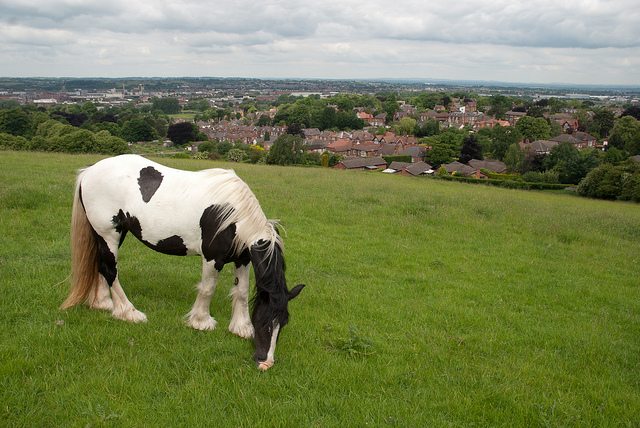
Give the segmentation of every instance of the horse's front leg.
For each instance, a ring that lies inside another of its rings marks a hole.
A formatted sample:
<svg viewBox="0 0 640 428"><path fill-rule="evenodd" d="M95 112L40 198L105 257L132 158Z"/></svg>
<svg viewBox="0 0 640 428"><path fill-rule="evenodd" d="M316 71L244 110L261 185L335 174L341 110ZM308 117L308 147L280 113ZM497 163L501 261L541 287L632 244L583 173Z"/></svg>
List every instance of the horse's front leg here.
<svg viewBox="0 0 640 428"><path fill-rule="evenodd" d="M243 338L251 338L254 334L254 329L249 315L248 304L249 280L249 263L245 264L236 264L235 276L236 274L235 285L231 290L232 302L232 317L229 326L229 331Z"/></svg>
<svg viewBox="0 0 640 428"><path fill-rule="evenodd" d="M191 310L186 316L188 325L197 330L213 330L216 326L216 321L210 314L210 303L215 290L219 271L214 268L215 261L208 262L203 257L202 277L201 282L197 285L198 295Z"/></svg>

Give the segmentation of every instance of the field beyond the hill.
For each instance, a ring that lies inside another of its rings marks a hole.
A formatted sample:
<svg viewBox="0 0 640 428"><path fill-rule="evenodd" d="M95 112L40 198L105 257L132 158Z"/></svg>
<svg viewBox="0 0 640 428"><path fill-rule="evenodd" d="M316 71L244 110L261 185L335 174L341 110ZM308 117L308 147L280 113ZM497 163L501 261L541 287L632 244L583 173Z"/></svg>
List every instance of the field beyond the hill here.
<svg viewBox="0 0 640 428"><path fill-rule="evenodd" d="M253 344L228 333L233 266L224 269L210 309L219 324L214 332L199 332L186 327L183 318L193 304L202 266L199 257L174 257L155 253L129 235L120 250L119 276L130 301L149 318L147 324L129 324L83 306L59 311L68 289L70 268L69 229L75 171L97 161L100 156L0 152L0 426L226 426L287 427L404 426L637 426L640 422L640 205L584 199L569 194L521 191L367 172L170 159L155 159L166 165L183 169L232 168L251 186L268 218L279 219L284 228L288 286L305 283L306 289L290 305L291 320L280 336L274 368L261 374L252 360Z"/></svg>

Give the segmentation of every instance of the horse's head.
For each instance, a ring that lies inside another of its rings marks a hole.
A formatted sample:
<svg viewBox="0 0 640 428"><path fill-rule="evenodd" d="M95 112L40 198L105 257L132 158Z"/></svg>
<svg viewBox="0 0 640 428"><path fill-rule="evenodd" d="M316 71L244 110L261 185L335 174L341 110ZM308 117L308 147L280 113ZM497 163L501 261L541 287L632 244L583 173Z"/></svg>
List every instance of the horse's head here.
<svg viewBox="0 0 640 428"><path fill-rule="evenodd" d="M304 287L302 283L289 290L287 289L285 275L285 264L280 245L262 240L251 247L251 257L256 279L256 294L254 299L251 320L254 327L254 335L255 351L254 358L260 370L266 370L274 364L275 348L279 335L289 319L288 302L297 296Z"/></svg>

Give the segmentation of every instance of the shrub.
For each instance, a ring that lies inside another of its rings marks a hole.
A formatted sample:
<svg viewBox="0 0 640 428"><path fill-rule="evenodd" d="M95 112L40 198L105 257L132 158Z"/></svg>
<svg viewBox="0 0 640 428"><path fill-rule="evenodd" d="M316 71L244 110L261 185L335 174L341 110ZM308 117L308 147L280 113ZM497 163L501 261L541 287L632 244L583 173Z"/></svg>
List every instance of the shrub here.
<svg viewBox="0 0 640 428"><path fill-rule="evenodd" d="M548 171L542 172L534 171L530 171L522 174L522 180L526 182L535 183L559 183L559 173L556 171Z"/></svg>
<svg viewBox="0 0 640 428"><path fill-rule="evenodd" d="M615 199L621 194L622 182L622 172L620 168L617 168L610 164L606 163L591 170L583 180L579 184L577 190L578 194L582 196L604 199Z"/></svg>
<svg viewBox="0 0 640 428"><path fill-rule="evenodd" d="M12 135L8 133L0 133L0 148L8 150L30 150L30 142L26 138L19 136Z"/></svg>
<svg viewBox="0 0 640 428"><path fill-rule="evenodd" d="M226 155L226 160L234 162L241 162L244 160L245 156L245 152L243 150L236 148L232 148L234 149L229 150Z"/></svg>
<svg viewBox="0 0 640 428"><path fill-rule="evenodd" d="M628 174L623 178L623 182L621 191L620 195L620 199L629 201L640 202L640 173L636 173L632 174Z"/></svg>

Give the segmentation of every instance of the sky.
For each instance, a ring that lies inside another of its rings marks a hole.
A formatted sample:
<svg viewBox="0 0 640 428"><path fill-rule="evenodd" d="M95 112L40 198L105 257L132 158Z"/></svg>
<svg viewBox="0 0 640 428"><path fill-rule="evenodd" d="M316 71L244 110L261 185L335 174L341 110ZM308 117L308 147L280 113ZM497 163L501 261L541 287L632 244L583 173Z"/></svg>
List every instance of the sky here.
<svg viewBox="0 0 640 428"><path fill-rule="evenodd" d="M410 78L501 81L505 82L640 85L640 0L463 0L444 1L394 0L283 0L279 1L213 0L0 0L0 77L172 77L195 76L267 78L406 79Z"/></svg>

